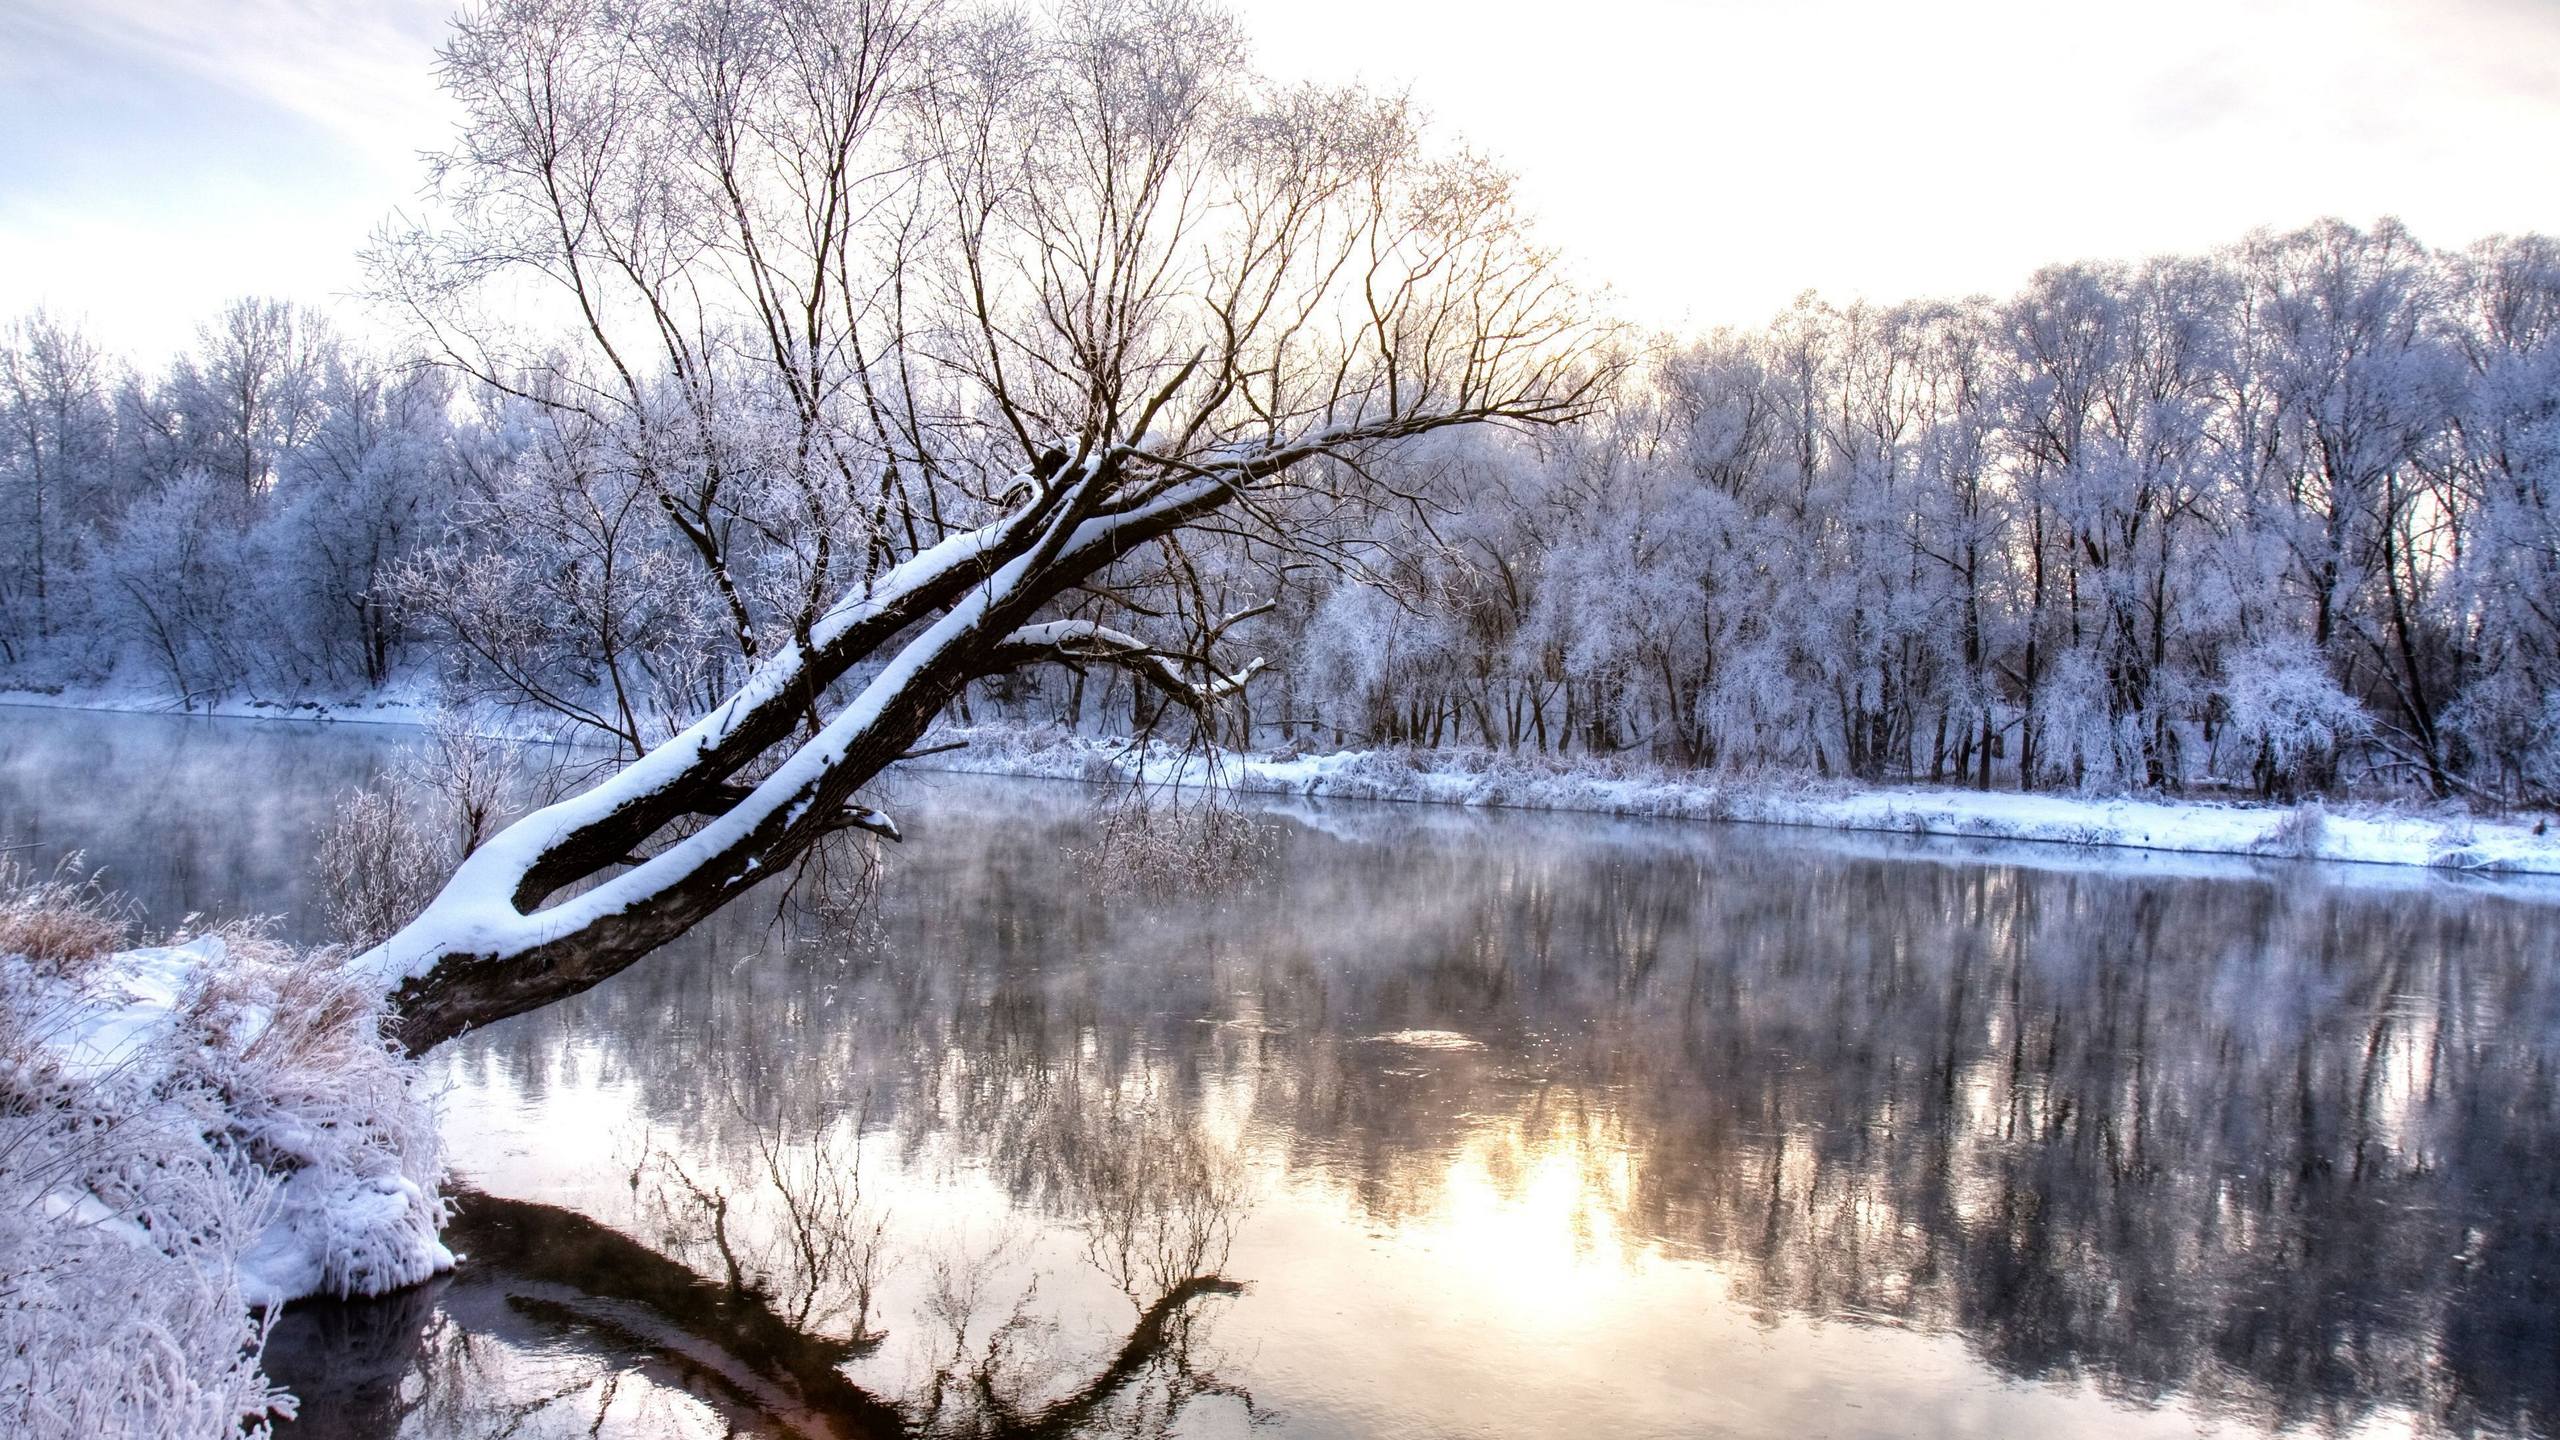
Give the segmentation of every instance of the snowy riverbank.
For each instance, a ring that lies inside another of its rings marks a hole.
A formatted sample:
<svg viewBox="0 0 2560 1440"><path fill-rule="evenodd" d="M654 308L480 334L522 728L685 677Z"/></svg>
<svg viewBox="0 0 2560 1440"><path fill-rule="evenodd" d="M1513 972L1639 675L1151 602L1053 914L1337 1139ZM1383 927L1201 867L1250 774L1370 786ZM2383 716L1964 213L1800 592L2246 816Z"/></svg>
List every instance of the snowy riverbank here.
<svg viewBox="0 0 2560 1440"><path fill-rule="evenodd" d="M163 692L131 687L66 687L48 690L0 689L0 706L159 714L184 714L214 718L292 720L418 726L429 724L440 710L431 690L424 682L345 697L277 699L237 696L183 702Z"/></svg>
<svg viewBox="0 0 2560 1440"><path fill-rule="evenodd" d="M1841 782L1673 771L1634 763L1469 751L1436 753L1375 749L1220 757L1221 780L1239 792L1798 826L1841 831L2039 842L2187 853L2292 858L2479 872L2560 875L2560 827L2536 834L2545 817L2480 818L2450 806L2432 809L2364 803L2301 806L1924 787L1862 786ZM986 725L935 731L927 743L965 742L965 747L909 762L919 768L1092 782L1131 779L1141 768L1152 781L1199 785L1209 778L1203 761L1160 746L1143 752L1123 740L1079 735L1059 727ZM427 693L402 691L328 702L236 699L197 705L191 713L228 718L424 725L438 713ZM175 714L180 708L167 698L128 690L56 693L0 692L0 705ZM496 726L518 741L538 738L520 726Z"/></svg>
<svg viewBox="0 0 2560 1440"><path fill-rule="evenodd" d="M1222 756L1217 778L1239 792L1340 799L1383 800L1785 825L1848 831L2045 842L2210 854L2267 856L2489 872L2560 874L2560 833L2537 833L2536 819L2494 819L2381 806L2286 806L1927 788L1890 788L1670 772L1604 762L1568 764L1483 752L1422 754L1371 750L1299 755ZM937 732L932 742L967 741L967 747L911 763L956 771L1094 781L1137 777L1196 786L1213 778L1203 759L1049 730L986 726Z"/></svg>
<svg viewBox="0 0 2560 1440"><path fill-rule="evenodd" d="M122 909L90 887L0 866L0 1156L0 1410L38 1434L221 1435L295 1408L259 1368L267 1328L281 1303L310 1294L375 1295L415 1284L455 1263L440 1239L440 1138L414 1063L380 1039L380 997L350 979L330 952L304 956L239 929L125 949Z"/></svg>

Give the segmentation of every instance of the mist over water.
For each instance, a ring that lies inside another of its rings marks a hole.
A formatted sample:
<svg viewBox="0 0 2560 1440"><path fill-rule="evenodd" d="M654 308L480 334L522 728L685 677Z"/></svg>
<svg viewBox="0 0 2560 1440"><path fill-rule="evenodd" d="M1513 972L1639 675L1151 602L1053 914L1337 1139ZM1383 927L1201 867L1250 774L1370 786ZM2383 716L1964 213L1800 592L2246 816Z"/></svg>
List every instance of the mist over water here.
<svg viewBox="0 0 2560 1440"><path fill-rule="evenodd" d="M1272 807L1270 863L1250 885L1214 894L1096 895L1087 789L915 774L884 799L908 832L862 933L812 941L759 895L593 992L461 1039L432 1057L462 1200L456 1276L391 1302L301 1307L278 1329L272 1368L305 1397L305 1435L726 1434L1838 1435L2553 1434L2560 1402L2560 910L2537 888L2430 883L2274 862L2176 867L1728 828L1352 805ZM9 710L0 713L0 842L82 849L163 926L189 911L279 913L289 934L315 936L310 846L336 797L387 764L402 732Z"/></svg>

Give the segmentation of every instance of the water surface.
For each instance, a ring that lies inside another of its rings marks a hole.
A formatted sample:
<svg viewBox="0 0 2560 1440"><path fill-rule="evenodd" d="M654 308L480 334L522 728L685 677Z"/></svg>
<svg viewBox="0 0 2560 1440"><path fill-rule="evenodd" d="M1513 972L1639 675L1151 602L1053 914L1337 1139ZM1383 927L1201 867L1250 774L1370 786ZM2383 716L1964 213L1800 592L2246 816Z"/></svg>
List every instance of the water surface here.
<svg viewBox="0 0 2560 1440"><path fill-rule="evenodd" d="M463 1039L433 1056L462 1201L459 1274L386 1303L297 1307L279 1331L270 1364L306 1397L306 1436L897 1434L2019 1436L2551 1434L2560 1422L2560 917L2545 890L2356 869L1837 838L1802 832L1348 804L1271 806L1271 860L1253 885L1209 894L1099 895L1087 789L920 774L887 795L911 839L893 851L874 927L815 944L776 933L755 898L590 994ZM335 796L385 764L402 731L0 710L0 840L83 847L165 924L188 911L264 911L314 935L309 842Z"/></svg>

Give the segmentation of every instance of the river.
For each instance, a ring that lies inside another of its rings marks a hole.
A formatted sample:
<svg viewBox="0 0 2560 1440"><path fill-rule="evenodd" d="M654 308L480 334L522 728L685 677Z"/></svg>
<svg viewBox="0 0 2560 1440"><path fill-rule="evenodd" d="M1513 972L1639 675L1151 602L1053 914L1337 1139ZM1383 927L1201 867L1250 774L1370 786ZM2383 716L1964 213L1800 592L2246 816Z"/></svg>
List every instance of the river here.
<svg viewBox="0 0 2560 1440"><path fill-rule="evenodd" d="M429 1058L459 1192L457 1274L388 1301L295 1306L269 1345L270 1369L305 1398L297 1436L702 1435L1840 1436L2551 1435L2560 1424L2560 917L2549 885L2453 881L2407 872L1346 803L1261 805L1270 853L1250 881L1193 893L1102 893L1088 788L922 772L885 797L907 833L862 924L816 940L758 895L591 993L460 1039ZM314 840L336 798L389 763L403 730L0 709L0 842L82 852L162 927L191 914L273 913L288 936L318 939Z"/></svg>

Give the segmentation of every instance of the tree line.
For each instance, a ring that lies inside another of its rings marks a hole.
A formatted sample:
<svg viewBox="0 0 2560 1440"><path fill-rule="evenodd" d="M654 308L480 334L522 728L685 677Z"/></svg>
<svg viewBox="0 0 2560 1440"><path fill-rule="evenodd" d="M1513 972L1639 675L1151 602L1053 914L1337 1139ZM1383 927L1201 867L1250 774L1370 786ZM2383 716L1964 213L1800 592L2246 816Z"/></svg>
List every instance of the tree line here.
<svg viewBox="0 0 2560 1440"><path fill-rule="evenodd" d="M1462 432L1392 457L1389 507L1291 517L1325 564L1236 535L1195 536L1184 573L1149 577L1099 608L1210 625L1246 596L1272 603L1234 633L1277 671L1228 738L1252 743L1461 745L2018 788L2384 790L2529 803L2560 792L2560 247L2538 235L2432 252L2389 222L2257 235L2214 255L2048 268L2010 299L1838 306L1808 294L1764 328L1650 347L1592 419L1554 431ZM788 377L746 366L689 438L656 413L601 441L539 402L419 356L358 345L290 302L240 300L156 373L118 363L72 325L36 313L0 340L0 664L20 687L127 680L173 698L336 695L434 675L468 699L528 706L638 753L722 694L828 544L866 521L928 545L954 522L928 513L840 516L786 502ZM1123 730L1156 720L1151 689L1133 676L1023 673L978 682L953 712ZM731 473L730 493L692 512L632 474L647 464ZM663 453L610 455L637 436Z"/></svg>
<svg viewBox="0 0 2560 1440"><path fill-rule="evenodd" d="M2560 251L2539 235L2431 253L2389 221L2365 231L2332 221L2199 257L2048 268L2011 299L1877 306L1802 299L1762 331L1725 332L1663 354L1605 415L1529 451L1502 445L1451 458L1459 501L1411 520L1380 556L1409 595L1335 584L1312 598L1297 652L1322 714L1399 740L1649 752L1675 764L1789 768L1843 776L2114 790L2237 785L2279 794L2349 785L2512 800L2549 796L2560 777L2560 536L2552 507L2560 385Z"/></svg>

